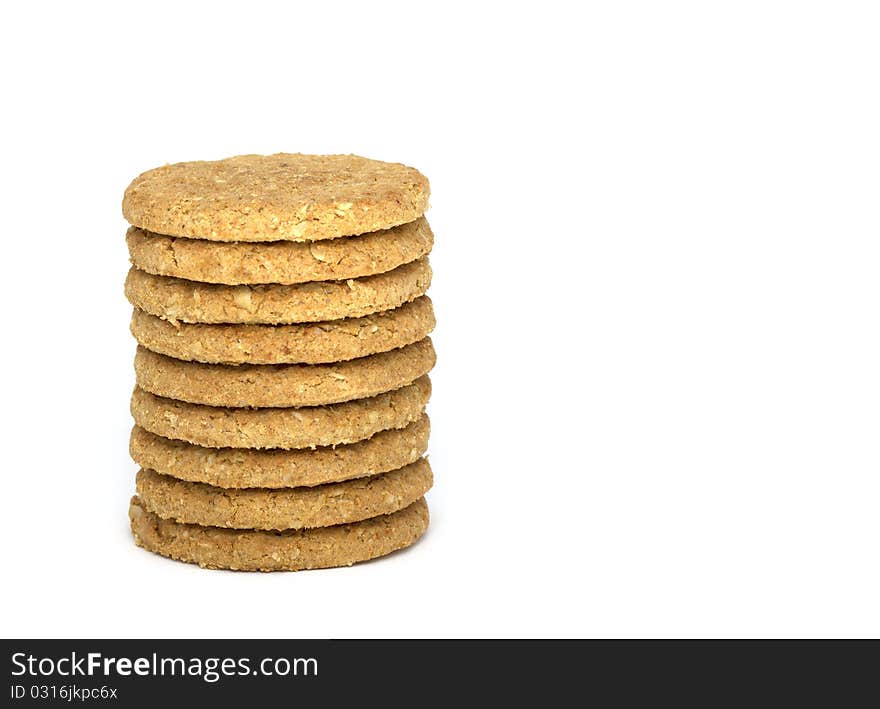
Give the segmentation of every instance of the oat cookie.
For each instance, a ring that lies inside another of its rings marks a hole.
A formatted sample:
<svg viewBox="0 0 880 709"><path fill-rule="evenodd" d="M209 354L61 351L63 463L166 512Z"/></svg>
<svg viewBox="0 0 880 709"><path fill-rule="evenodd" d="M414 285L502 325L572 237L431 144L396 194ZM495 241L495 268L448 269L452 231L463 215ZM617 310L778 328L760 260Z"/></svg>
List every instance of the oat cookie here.
<svg viewBox="0 0 880 709"><path fill-rule="evenodd" d="M431 270L427 257L423 258L388 272L346 281L325 281L292 285L245 285L233 286L201 283L163 276L156 276L132 267L126 279L125 290L128 300L136 307L158 317L192 323L226 323L281 324L355 318L398 307L425 294L431 282Z"/></svg>
<svg viewBox="0 0 880 709"><path fill-rule="evenodd" d="M237 448L208 448L155 435L138 426L133 427L130 439L130 456L140 466L183 480L198 482L229 489L250 488L277 488L311 486L380 474L408 465L418 460L427 450L430 425L429 416L424 415L401 429L384 430L360 442L345 445L293 450L272 449L264 450Z"/></svg>
<svg viewBox="0 0 880 709"><path fill-rule="evenodd" d="M426 374L411 384L400 389L373 397L325 406L298 408L266 408L262 409L222 408L186 403L153 395L136 387L131 400L131 413L137 425L159 436L187 441L200 446L222 448L308 448L357 442L384 430L402 428L420 417L430 396L432 386Z"/></svg>
<svg viewBox="0 0 880 709"><path fill-rule="evenodd" d="M352 155L311 155L280 153L273 155L243 155L216 161L183 162L152 169L135 178L125 192L122 207L124 216L131 224L156 233L217 241L314 241L381 230L416 220L428 208L429 186L427 179L415 169L400 164L383 162Z"/></svg>
<svg viewBox="0 0 880 709"><path fill-rule="evenodd" d="M429 337L419 342L394 350L340 363L315 365L302 364L282 365L244 365L206 364L175 359L138 347L134 363L137 385L144 390L159 396L197 404L226 407L304 407L331 404L374 396L409 384L430 371L437 359Z"/></svg>
<svg viewBox="0 0 880 709"><path fill-rule="evenodd" d="M156 234L134 227L129 228L126 239L132 264L139 269L155 275L162 275L202 282L231 285L248 284L293 284L315 281L343 280L386 272L427 255L433 244L433 234L426 219L420 218L412 222L389 229L345 238L306 243L285 241L257 243L237 242L224 243Z"/></svg>
<svg viewBox="0 0 880 709"><path fill-rule="evenodd" d="M230 490L203 484L183 481L148 470L141 469L137 476L137 492L145 509L161 518L183 523L225 528L278 530L323 527L353 522L398 511L420 498L430 489L433 480L430 466L425 458L405 467L375 476L317 486L281 489L248 489Z"/></svg>
<svg viewBox="0 0 880 709"><path fill-rule="evenodd" d="M401 511L349 524L303 530L274 531L256 530L237 530L184 524L162 519L146 510L136 495L131 501L129 512L132 532L138 545L157 554L209 568L262 571L299 570L347 565L385 555L413 544L427 530L429 519L427 504L423 497Z"/></svg>
<svg viewBox="0 0 880 709"><path fill-rule="evenodd" d="M194 324L167 321L135 308L131 320L131 332L142 346L155 352L179 359L214 364L317 364L345 361L399 348L423 339L434 329L435 321L432 304L427 295L394 309L358 318L286 325L220 324Z"/></svg>

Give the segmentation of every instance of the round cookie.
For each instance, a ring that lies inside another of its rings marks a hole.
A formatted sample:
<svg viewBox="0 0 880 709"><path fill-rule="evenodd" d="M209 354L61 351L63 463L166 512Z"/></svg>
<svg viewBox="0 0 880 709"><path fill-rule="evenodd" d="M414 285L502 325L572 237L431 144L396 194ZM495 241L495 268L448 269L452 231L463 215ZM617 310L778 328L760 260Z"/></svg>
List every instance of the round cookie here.
<svg viewBox="0 0 880 709"><path fill-rule="evenodd" d="M251 488L277 488L311 486L380 474L408 465L419 459L427 450L430 427L429 416L424 415L403 428L382 431L360 442L332 447L287 450L275 449L263 450L236 448L208 448L155 435L138 426L133 427L129 447L132 459L141 466L179 479L230 489Z"/></svg>
<svg viewBox="0 0 880 709"><path fill-rule="evenodd" d="M148 273L216 284L294 284L314 281L343 280L386 272L427 255L433 246L433 234L426 219L420 219L386 230L320 242L293 242L285 241L258 243L236 242L226 243L168 236L130 227L126 237L131 262L135 267Z"/></svg>
<svg viewBox="0 0 880 709"><path fill-rule="evenodd" d="M162 519L146 510L136 495L131 499L129 514L132 533L138 546L164 556L210 568L259 571L299 570L349 565L388 554L411 545L426 531L429 521L428 507L423 497L401 511L348 524L304 530L289 530L282 532L259 530L237 530L184 524Z"/></svg>
<svg viewBox="0 0 880 709"><path fill-rule="evenodd" d="M195 324L167 321L135 308L131 320L130 330L140 344L150 350L178 359L215 364L317 364L345 361L402 347L423 339L434 329L435 321L432 304L427 295L394 309L362 317L321 322L284 325L222 324Z"/></svg>
<svg viewBox="0 0 880 709"><path fill-rule="evenodd" d="M381 230L412 221L422 215L428 207L429 187L427 179L415 169L401 164L383 162L352 155L311 155L281 153L273 155L243 155L216 161L183 162L152 169L136 177L125 191L122 207L123 215L132 225L162 234L218 241L314 241Z"/></svg>
<svg viewBox="0 0 880 709"><path fill-rule="evenodd" d="M131 413L137 425L159 436L186 441L200 446L222 448L308 448L357 442L384 430L402 428L421 416L431 393L430 379L425 375L409 385L374 397L325 406L300 408L267 408L263 409L223 408L192 404L156 396L136 387L131 400Z"/></svg>
<svg viewBox="0 0 880 709"><path fill-rule="evenodd" d="M278 530L323 527L354 522L380 515L390 514L410 505L429 490L433 481L430 465L424 458L405 467L375 476L311 487L268 490L264 489L229 490L199 483L188 482L142 469L137 475L136 490L145 509L160 517L182 523L224 528Z"/></svg>
<svg viewBox="0 0 880 709"><path fill-rule="evenodd" d="M429 372L435 363L436 357L430 338L394 350L335 364L244 365L206 364L175 359L138 346L134 363L137 386L155 395L196 404L225 407L305 407L331 404L374 396L409 384Z"/></svg>
<svg viewBox="0 0 880 709"><path fill-rule="evenodd" d="M384 273L340 282L327 281L288 285L245 285L233 286L201 283L163 276L152 275L134 268L130 269L125 284L125 292L129 301L136 307L158 317L190 323L226 323L281 324L355 318L398 307L425 294L431 282L431 269L426 257Z"/></svg>

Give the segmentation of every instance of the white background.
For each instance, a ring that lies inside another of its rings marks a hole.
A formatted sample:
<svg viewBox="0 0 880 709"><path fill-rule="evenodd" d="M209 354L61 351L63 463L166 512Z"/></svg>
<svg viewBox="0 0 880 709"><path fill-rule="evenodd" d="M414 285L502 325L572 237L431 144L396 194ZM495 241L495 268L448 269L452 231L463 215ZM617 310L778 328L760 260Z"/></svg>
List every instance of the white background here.
<svg viewBox="0 0 880 709"><path fill-rule="evenodd" d="M294 637L571 636L875 636L880 634L880 383L878 199L880 192L880 19L873 3L828 2L512 3L262 3L21 3L5 6L0 30L3 71L2 152L3 576L1 629L6 636L290 636ZM140 172L166 162L276 151L349 152L418 166L432 181L437 364L432 405L433 527L412 551L349 569L269 575L203 571L134 548L125 517L136 469L127 456L133 348L122 285L128 264L120 202L125 185Z"/></svg>

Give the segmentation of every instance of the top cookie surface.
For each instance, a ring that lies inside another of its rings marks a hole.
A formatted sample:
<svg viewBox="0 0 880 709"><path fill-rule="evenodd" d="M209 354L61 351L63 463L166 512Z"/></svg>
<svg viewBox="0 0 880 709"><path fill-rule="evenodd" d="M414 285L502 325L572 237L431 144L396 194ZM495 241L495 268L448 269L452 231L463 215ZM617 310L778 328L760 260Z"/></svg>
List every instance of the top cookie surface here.
<svg viewBox="0 0 880 709"><path fill-rule="evenodd" d="M134 179L124 193L123 215L133 225L159 234L219 241L316 241L386 229L415 220L422 215L428 206L429 188L427 179L415 169L401 164L382 162L352 155L311 155L281 153L273 155L243 155L216 161L183 162L150 170Z"/></svg>

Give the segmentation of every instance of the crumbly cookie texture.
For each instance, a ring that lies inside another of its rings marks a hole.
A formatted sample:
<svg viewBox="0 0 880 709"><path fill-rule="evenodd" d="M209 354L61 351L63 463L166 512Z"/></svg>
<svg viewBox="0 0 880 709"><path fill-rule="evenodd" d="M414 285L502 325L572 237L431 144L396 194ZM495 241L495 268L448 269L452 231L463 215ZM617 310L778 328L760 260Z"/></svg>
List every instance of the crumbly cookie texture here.
<svg viewBox="0 0 880 709"><path fill-rule="evenodd" d="M423 258L385 273L340 282L327 281L289 285L242 285L236 286L209 284L150 274L135 268L130 270L125 282L125 293L132 305L160 318L191 323L283 324L355 318L398 307L424 295L431 282L431 270L427 257Z"/></svg>
<svg viewBox="0 0 880 709"><path fill-rule="evenodd" d="M314 241L380 230L415 220L428 208L429 186L427 179L414 168L352 155L312 155L280 153L273 155L243 155L216 161L183 162L152 169L135 178L125 191L122 207L123 215L131 224L157 233L217 241Z"/></svg>
<svg viewBox="0 0 880 709"><path fill-rule="evenodd" d="M137 386L155 395L196 404L225 407L306 407L330 404L370 397L408 385L431 370L437 358L430 337L405 347L345 362L329 364L245 365L206 364L175 359L138 346L134 364Z"/></svg>
<svg viewBox="0 0 880 709"><path fill-rule="evenodd" d="M429 490L433 481L431 469L425 458L402 468L375 476L311 487L280 489L262 489L230 490L203 484L183 481L148 470L140 470L136 480L137 491L144 508L162 518L184 523L225 528L279 530L323 527L354 522L380 515L390 514L410 505Z"/></svg>
<svg viewBox="0 0 880 709"><path fill-rule="evenodd" d="M345 361L403 347L423 339L434 329L435 321L432 304L427 295L394 309L362 317L321 322L284 325L220 324L193 324L167 321L135 308L131 320L131 332L142 346L155 352L179 359L214 364L319 364Z"/></svg>
<svg viewBox="0 0 880 709"><path fill-rule="evenodd" d="M236 530L185 524L163 519L145 509L136 495L131 501L129 512L132 533L138 545L160 555L210 568L250 571L299 570L349 565L388 554L411 545L426 531L429 521L428 507L423 497L400 511L349 524L301 530L274 531L256 530Z"/></svg>
<svg viewBox="0 0 880 709"><path fill-rule="evenodd" d="M133 427L130 439L130 453L135 462L142 467L180 479L229 489L250 488L285 488L318 485L380 474L408 465L418 460L427 450L430 427L428 415L423 416L403 428L382 431L360 442L344 445L301 450L261 450L237 448L208 448L155 435L138 426Z"/></svg>
<svg viewBox="0 0 880 709"><path fill-rule="evenodd" d="M139 269L155 275L162 275L209 283L233 285L248 284L295 284L314 281L343 280L386 272L427 255L433 246L433 234L426 219L420 218L415 221L385 230L338 239L307 243L283 241L263 243L232 242L224 243L156 234L136 227L129 228L126 239L132 264Z"/></svg>
<svg viewBox="0 0 880 709"><path fill-rule="evenodd" d="M136 387L131 400L131 413L137 425L159 436L186 441L201 446L219 448L273 448L292 449L355 443L384 430L403 428L420 417L430 397L431 385L426 374L409 385L394 391L372 397L326 406L298 408L269 408L263 409L223 408L192 404L156 396Z"/></svg>

